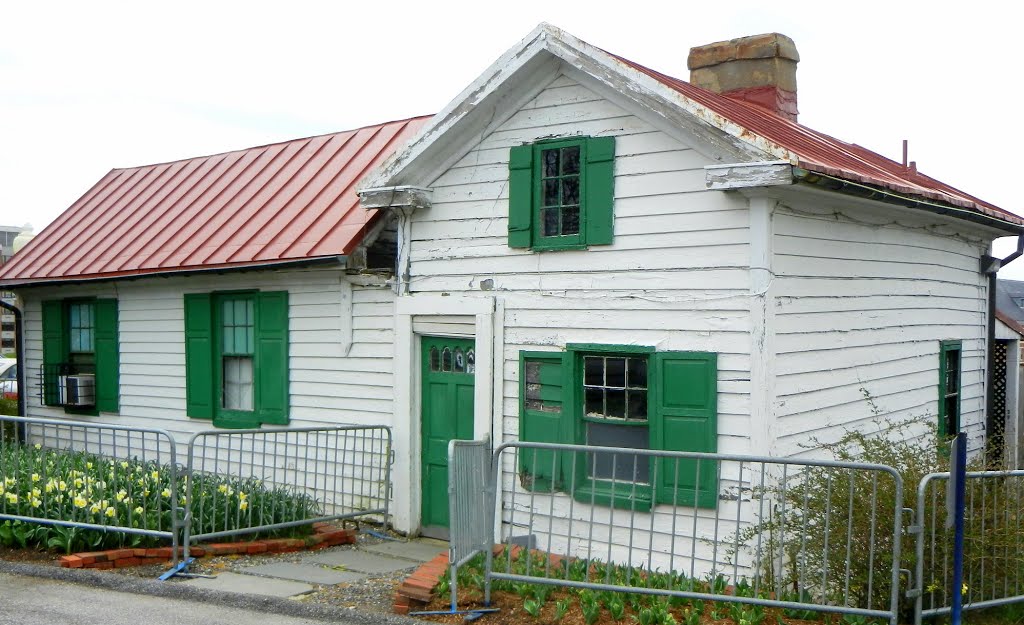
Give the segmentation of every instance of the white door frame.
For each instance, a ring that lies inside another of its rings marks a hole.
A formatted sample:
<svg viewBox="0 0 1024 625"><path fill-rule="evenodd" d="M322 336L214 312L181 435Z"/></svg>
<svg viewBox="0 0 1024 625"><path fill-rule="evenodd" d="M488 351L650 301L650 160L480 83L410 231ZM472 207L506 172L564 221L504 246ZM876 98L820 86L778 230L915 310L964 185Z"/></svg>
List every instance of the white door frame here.
<svg viewBox="0 0 1024 625"><path fill-rule="evenodd" d="M474 382L474 439L491 433L495 399L496 379L500 384L502 348L501 319L496 326L496 300L490 296L436 295L400 296L396 301L395 312L394 366L395 414L393 429L395 460L392 469L393 524L398 531L413 532L419 530L421 519L421 459L420 376L421 342L413 329L413 317L462 315L475 317L476 376Z"/></svg>

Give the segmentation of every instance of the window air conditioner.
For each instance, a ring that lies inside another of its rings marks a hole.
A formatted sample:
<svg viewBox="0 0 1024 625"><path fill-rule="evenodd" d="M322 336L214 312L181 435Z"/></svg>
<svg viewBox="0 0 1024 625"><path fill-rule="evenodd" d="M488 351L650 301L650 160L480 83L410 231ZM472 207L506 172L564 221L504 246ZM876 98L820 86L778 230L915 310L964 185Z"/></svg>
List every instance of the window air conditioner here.
<svg viewBox="0 0 1024 625"><path fill-rule="evenodd" d="M69 406L90 406L95 405L95 374L78 374L75 375L60 376L60 385L63 395L63 404Z"/></svg>

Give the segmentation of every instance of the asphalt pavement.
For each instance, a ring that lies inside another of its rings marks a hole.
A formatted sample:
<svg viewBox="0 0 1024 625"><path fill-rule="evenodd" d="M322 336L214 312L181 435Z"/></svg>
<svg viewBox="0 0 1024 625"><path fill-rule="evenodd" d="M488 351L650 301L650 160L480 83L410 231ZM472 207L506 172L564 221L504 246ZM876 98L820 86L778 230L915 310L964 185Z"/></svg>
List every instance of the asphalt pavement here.
<svg viewBox="0 0 1024 625"><path fill-rule="evenodd" d="M322 625L325 621L347 625L364 625L383 623L402 625L421 622L393 615L370 614L328 606L309 605L286 598L264 597L217 591L94 571L72 570L31 564L0 562L0 625L206 625L235 625L253 623L269 625Z"/></svg>

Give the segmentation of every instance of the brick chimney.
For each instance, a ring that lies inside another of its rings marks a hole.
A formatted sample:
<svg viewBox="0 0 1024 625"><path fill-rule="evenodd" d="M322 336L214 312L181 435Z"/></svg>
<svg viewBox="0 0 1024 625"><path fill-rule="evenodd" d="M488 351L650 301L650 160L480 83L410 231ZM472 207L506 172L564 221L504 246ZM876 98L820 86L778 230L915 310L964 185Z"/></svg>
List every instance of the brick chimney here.
<svg viewBox="0 0 1024 625"><path fill-rule="evenodd" d="M797 121L797 100L796 67L800 59L794 43L788 36L774 33L739 38L691 48L687 61L692 84L736 99L754 103L792 121Z"/></svg>

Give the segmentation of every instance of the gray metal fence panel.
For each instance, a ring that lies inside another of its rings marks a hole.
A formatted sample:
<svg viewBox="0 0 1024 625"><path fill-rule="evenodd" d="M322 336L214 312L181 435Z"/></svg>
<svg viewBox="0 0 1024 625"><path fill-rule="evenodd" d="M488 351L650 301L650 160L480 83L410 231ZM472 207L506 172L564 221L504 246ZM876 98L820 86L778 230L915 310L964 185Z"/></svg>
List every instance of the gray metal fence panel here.
<svg viewBox="0 0 1024 625"><path fill-rule="evenodd" d="M386 426L336 426L202 431L192 436L188 444L185 538L186 557L190 545L197 541L293 527L317 522L359 517L376 517L386 526L388 519L393 455L391 429ZM288 498L263 497L258 503L253 498L243 499L237 488L226 484L207 497L193 497L195 482L209 476L219 480L239 480L263 489L282 490L293 496ZM299 499L314 504L309 511L297 511L294 507ZM293 505L293 510L280 509L284 505Z"/></svg>
<svg viewBox="0 0 1024 625"><path fill-rule="evenodd" d="M853 614L897 622L903 503L903 478L892 468L874 464L588 446L517 442L502 445L493 452L492 479L496 482L487 510L501 504L501 541L508 555L525 546L543 556L525 559L525 568L508 557L497 567L489 551L484 601L488 600L492 580L553 584L564 586ZM713 474L713 491L701 497L682 488L687 483L699 483ZM648 585L655 571L674 571L670 588L656 588ZM589 562L602 565L605 579L593 579ZM574 579L573 569L586 571L584 580ZM772 524L772 531L756 531L764 523ZM744 588L744 592L726 592L727 587Z"/></svg>
<svg viewBox="0 0 1024 625"><path fill-rule="evenodd" d="M451 608L453 613L457 610L458 578L458 568L474 556L491 548L493 540L492 514L488 512L489 492L493 487L491 472L491 450L489 437L479 441L451 440L448 447L449 470L449 548Z"/></svg>
<svg viewBox="0 0 1024 625"><path fill-rule="evenodd" d="M966 472L964 564L963 610L973 610L1024 601L1024 552L1021 538L1024 533L1024 514L1021 506L1024 494L1024 470L1003 471ZM952 602L953 554L952 528L946 528L947 492L950 476L949 472L930 474L924 477L918 487L914 532L916 539L915 585L907 594L915 599L914 621L919 625L923 618L949 614Z"/></svg>
<svg viewBox="0 0 1024 625"><path fill-rule="evenodd" d="M172 435L165 430L117 425L99 422L0 416L0 482L3 492L0 496L0 519L75 528L148 536L170 541L177 561L177 549L182 519L178 495L181 472ZM31 470L39 462L47 463L42 474Z"/></svg>

